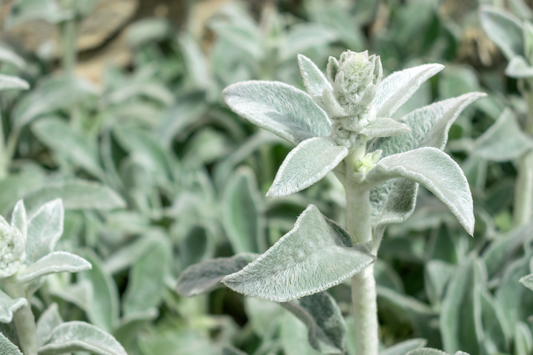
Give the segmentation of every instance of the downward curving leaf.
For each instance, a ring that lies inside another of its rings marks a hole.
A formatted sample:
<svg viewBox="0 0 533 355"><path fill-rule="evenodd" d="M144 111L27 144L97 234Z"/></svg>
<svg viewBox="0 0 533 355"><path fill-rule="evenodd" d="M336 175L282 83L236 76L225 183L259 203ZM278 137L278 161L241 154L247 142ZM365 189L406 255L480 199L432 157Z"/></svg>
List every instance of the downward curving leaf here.
<svg viewBox="0 0 533 355"><path fill-rule="evenodd" d="M308 93L312 98L319 106L323 107L322 100L322 96L324 89L328 88L332 89L331 85L326 77L322 71L308 58L302 54L298 54L298 62L303 81Z"/></svg>
<svg viewBox="0 0 533 355"><path fill-rule="evenodd" d="M533 77L533 69L525 59L524 57L520 56L514 56L510 61L507 66L505 70L505 74L510 77L515 78L529 78Z"/></svg>
<svg viewBox="0 0 533 355"><path fill-rule="evenodd" d="M482 6L480 12L480 18L482 27L489 38L500 48L507 59L511 60L514 56L523 54L524 43L522 26L519 19L507 12L496 7L488 6Z"/></svg>
<svg viewBox="0 0 533 355"><path fill-rule="evenodd" d="M325 290L337 284L359 272L364 268L374 262L375 258L371 255L355 248L349 247L344 243L345 235L331 225L315 206L310 205L297 220L295 227L266 252L239 272L227 276L221 281L228 287L240 293L277 302L285 302Z"/></svg>
<svg viewBox="0 0 533 355"><path fill-rule="evenodd" d="M229 258L218 258L190 266L182 272L177 282L176 291L183 296L188 297L208 292L222 285L220 282L225 276L238 272L247 265L259 256L251 253L241 253Z"/></svg>
<svg viewBox="0 0 533 355"><path fill-rule="evenodd" d="M84 259L76 255L67 252L57 251L48 254L30 265L25 269L17 274L17 282L22 283L30 282L41 277L52 273L67 272L77 272L91 269L91 264Z"/></svg>
<svg viewBox="0 0 533 355"><path fill-rule="evenodd" d="M472 149L472 153L488 160L499 162L511 160L518 158L526 151L533 148L533 140L521 130L515 117L511 110L506 108L495 123L482 135L474 142Z"/></svg>
<svg viewBox="0 0 533 355"><path fill-rule="evenodd" d="M4 355L23 355L19 348L15 345L7 338L1 333L0 334L0 353Z"/></svg>
<svg viewBox="0 0 533 355"><path fill-rule="evenodd" d="M28 304L27 300L23 297L21 298L13 299L6 294L0 290L0 323L10 323L13 317L13 313L22 307Z"/></svg>
<svg viewBox="0 0 533 355"><path fill-rule="evenodd" d="M4 75L0 74L0 91L16 89L16 90L25 89L23 90L29 89L29 83L24 80L17 77L13 76Z"/></svg>
<svg viewBox="0 0 533 355"><path fill-rule="evenodd" d="M326 174L337 166L348 154L348 149L342 146L338 146L330 137L317 137L306 140L301 143L288 154L278 171L274 181L266 196L275 197L284 197L304 189L310 186L323 178Z"/></svg>
<svg viewBox="0 0 533 355"><path fill-rule="evenodd" d="M372 169L367 174L366 181L374 185L378 184L389 179L404 178L412 180L423 185L438 197L449 208L469 234L473 234L475 221L473 210L473 202L468 182L459 166L449 156L437 149L426 147L384 158Z"/></svg>
<svg viewBox="0 0 533 355"><path fill-rule="evenodd" d="M310 345L316 350L324 354L344 354L344 347L346 332L346 326L343 316L335 300L326 292L321 292L292 301L280 304L287 309L302 321L308 329L308 340Z"/></svg>
<svg viewBox="0 0 533 355"><path fill-rule="evenodd" d="M304 140L314 137L329 136L331 129L331 124L326 114L313 100L308 94L289 85L280 82L260 81L247 81L228 86L223 92L224 99L230 108L235 112L260 127L270 131L296 145Z"/></svg>
<svg viewBox="0 0 533 355"><path fill-rule="evenodd" d="M368 137L385 137L401 135L407 133L411 131L410 127L393 119L389 118L377 118L376 120L371 122L366 126L362 129L360 133Z"/></svg>
<svg viewBox="0 0 533 355"><path fill-rule="evenodd" d="M64 211L62 202L59 198L43 205L28 221L28 225L26 247L26 265L30 265L43 257L53 251L58 240L61 236L63 232L63 227Z"/></svg>
<svg viewBox="0 0 533 355"><path fill-rule="evenodd" d="M393 73L383 80L377 89L375 101L378 110L377 117L391 117L418 89L424 82L442 70L444 66L440 64L426 64Z"/></svg>
<svg viewBox="0 0 533 355"><path fill-rule="evenodd" d="M53 330L63 322L58 310L58 306L57 303L52 303L41 315L37 323L37 333L39 344L41 347L51 334Z"/></svg>
<svg viewBox="0 0 533 355"><path fill-rule="evenodd" d="M424 339L410 339L412 340L407 340L394 345L379 353L379 355L406 355L409 351L417 349L422 347L426 345L427 341Z"/></svg>
<svg viewBox="0 0 533 355"><path fill-rule="evenodd" d="M73 321L62 324L55 328L44 345L39 350L39 355L53 355L66 353L83 351L98 355L128 355L124 349L111 335L92 325L84 322L77 321Z"/></svg>

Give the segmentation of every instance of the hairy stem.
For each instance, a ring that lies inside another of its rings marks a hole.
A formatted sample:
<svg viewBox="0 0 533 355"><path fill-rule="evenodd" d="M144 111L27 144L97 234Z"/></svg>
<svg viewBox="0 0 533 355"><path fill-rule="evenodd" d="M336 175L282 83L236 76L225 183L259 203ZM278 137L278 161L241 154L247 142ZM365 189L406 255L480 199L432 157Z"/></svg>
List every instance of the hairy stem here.
<svg viewBox="0 0 533 355"><path fill-rule="evenodd" d="M13 314L14 321L18 336L21 349L24 355L38 355L38 339L36 329L35 319L28 299L28 305L22 307ZM5 282L4 285L7 293L10 297L15 298L26 297L25 291L23 285L16 283Z"/></svg>
<svg viewBox="0 0 533 355"><path fill-rule="evenodd" d="M528 151L520 157L518 168L518 176L515 189L514 214L514 225L517 226L528 224L531 218L533 201L533 151ZM522 92L528 106L528 113L525 126L525 132L530 135L533 135L533 88L529 87Z"/></svg>
<svg viewBox="0 0 533 355"><path fill-rule="evenodd" d="M355 324L355 335L356 351L357 355L378 355L378 334L379 330L377 316L377 309L375 279L373 273L373 264L351 278L351 282L353 315ZM370 211L369 190L362 191L346 186L347 212L347 219L348 231L352 237L354 244L372 242L372 237L370 219Z"/></svg>

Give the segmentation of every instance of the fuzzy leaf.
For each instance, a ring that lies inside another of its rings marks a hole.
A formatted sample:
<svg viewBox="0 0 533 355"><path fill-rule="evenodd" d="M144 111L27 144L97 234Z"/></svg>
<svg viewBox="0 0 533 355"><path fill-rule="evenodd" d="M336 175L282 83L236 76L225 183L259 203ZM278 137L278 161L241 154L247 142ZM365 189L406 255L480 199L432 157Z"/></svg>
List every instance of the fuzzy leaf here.
<svg viewBox="0 0 533 355"><path fill-rule="evenodd" d="M260 127L270 131L296 145L304 140L314 137L330 136L331 124L326 114L313 100L308 94L289 85L280 82L258 81L247 81L228 86L223 92L224 99L230 108L235 112Z"/></svg>
<svg viewBox="0 0 533 355"><path fill-rule="evenodd" d="M176 291L183 296L188 297L208 292L220 286L224 286L219 282L226 276L238 272L247 265L258 257L258 254L246 253L241 253L229 258L220 258L209 260L199 264L192 265L183 271L177 281Z"/></svg>
<svg viewBox="0 0 533 355"><path fill-rule="evenodd" d="M18 68L18 69L22 69L26 66L26 62L23 58L13 51L4 46L0 46L0 62L8 63Z"/></svg>
<svg viewBox="0 0 533 355"><path fill-rule="evenodd" d="M285 355L299 355L303 354L310 355L320 355L321 353L317 351L309 344L308 337L308 330L304 324L296 317L288 312L285 312L277 317L278 319L280 331L281 344Z"/></svg>
<svg viewBox="0 0 533 355"><path fill-rule="evenodd" d="M254 172L250 168L244 167L240 167L226 185L223 196L224 206L222 212L224 226L233 249L235 253L253 252L257 253L267 249L264 233L265 227L265 218L263 205Z"/></svg>
<svg viewBox="0 0 533 355"><path fill-rule="evenodd" d="M11 226L12 228L16 228L22 233L22 237L26 242L27 236L27 215L26 211L25 206L22 200L19 200L16 204L14 208L12 213Z"/></svg>
<svg viewBox="0 0 533 355"><path fill-rule="evenodd" d="M459 166L446 154L435 148L426 147L384 158L372 169L366 174L366 181L374 185L378 184L389 179L400 178L409 179L421 184L437 196L449 208L469 234L473 234L475 220L473 210L473 202L468 182Z"/></svg>
<svg viewBox="0 0 533 355"><path fill-rule="evenodd" d="M410 127L393 119L389 118L378 118L373 121L362 129L360 133L368 137L385 137L401 135L407 133L411 131Z"/></svg>
<svg viewBox="0 0 533 355"><path fill-rule="evenodd" d="M505 70L505 74L510 77L515 78L529 78L533 77L533 67L526 61L524 57L520 56L514 56L510 61L507 66Z"/></svg>
<svg viewBox="0 0 533 355"><path fill-rule="evenodd" d="M64 288L50 288L49 290L50 294L75 305L88 313L93 303L93 298L94 292L92 284L89 280L82 280L68 285Z"/></svg>
<svg viewBox="0 0 533 355"><path fill-rule="evenodd" d="M306 140L300 144L289 153L280 167L277 173L274 181L266 196L275 197L284 197L304 189L310 186L323 178L326 174L337 166L348 154L348 149L342 146L338 146L330 137L317 137Z"/></svg>
<svg viewBox="0 0 533 355"><path fill-rule="evenodd" d="M326 290L359 272L364 268L374 262L375 258L371 255L355 248L347 247L344 243L345 236L337 228L333 228L328 221L315 206L310 205L297 220L295 227L266 252L239 272L227 276L221 281L228 287L240 293L277 302L284 302Z"/></svg>
<svg viewBox="0 0 533 355"><path fill-rule="evenodd" d="M445 288L449 281L452 276L455 269L452 265L441 260L435 259L436 260L431 260L426 264L424 278L425 280L426 292L432 304L439 304L443 296Z"/></svg>
<svg viewBox="0 0 533 355"><path fill-rule="evenodd" d="M409 351L421 348L426 345L427 341L424 339L410 339L412 340L407 340L394 345L379 353L379 355L406 355Z"/></svg>
<svg viewBox="0 0 533 355"><path fill-rule="evenodd" d="M52 303L41 315L37 323L37 334L40 346L44 345L45 342L51 334L53 330L63 322L58 310L58 306L57 303Z"/></svg>
<svg viewBox="0 0 533 355"><path fill-rule="evenodd" d="M91 269L91 264L84 259L76 255L67 252L57 251L48 254L30 265L25 269L17 274L17 282L24 283L30 282L41 277L52 273L69 272L77 272Z"/></svg>
<svg viewBox="0 0 533 355"><path fill-rule="evenodd" d="M0 74L0 91L9 90L14 90L12 89L21 90L21 89L25 90L29 89L29 83L24 80L17 77L13 76L4 75Z"/></svg>
<svg viewBox="0 0 533 355"><path fill-rule="evenodd" d="M63 227L64 211L62 202L59 198L43 205L37 211L28 221L28 225L26 247L26 257L25 264L30 265L53 251L58 240L61 236L63 232Z"/></svg>
<svg viewBox="0 0 533 355"><path fill-rule="evenodd" d="M407 355L449 355L444 352L436 349L430 348L423 348L419 349L413 350L407 353Z"/></svg>
<svg viewBox="0 0 533 355"><path fill-rule="evenodd" d="M7 338L1 333L0 334L0 353L3 355L23 355L19 348L15 345Z"/></svg>
<svg viewBox="0 0 533 355"><path fill-rule="evenodd" d="M523 285L531 290L533 290L533 274L529 274L529 275L523 277L519 279L519 282L523 284Z"/></svg>
<svg viewBox="0 0 533 355"><path fill-rule="evenodd" d="M39 355L52 355L82 351L89 352L96 355L128 355L124 349L111 335L92 325L84 322L76 321L61 324L55 328L44 345L39 350Z"/></svg>
<svg viewBox="0 0 533 355"><path fill-rule="evenodd" d="M315 294L292 301L280 304L287 309L305 324L308 329L308 339L309 343L314 349L326 354L344 354L344 345L346 333L346 325L341 312L332 296L325 292L320 292Z"/></svg>
<svg viewBox="0 0 533 355"><path fill-rule="evenodd" d="M391 117L418 89L420 85L443 69L445 67L440 64L426 64L393 73L383 80L377 89L375 101L377 108L377 117Z"/></svg>
<svg viewBox="0 0 533 355"><path fill-rule="evenodd" d="M533 148L533 140L521 130L515 117L511 110L506 108L495 123L478 138L477 138L472 147L472 153L488 160L501 162L515 159L519 157L526 151Z"/></svg>
<svg viewBox="0 0 533 355"><path fill-rule="evenodd" d="M507 12L496 7L488 6L482 6L480 12L480 19L482 27L487 35L501 50L507 59L511 60L514 56L523 54L524 43L522 26L519 19Z"/></svg>
<svg viewBox="0 0 533 355"><path fill-rule="evenodd" d="M298 62L303 81L308 93L312 98L319 106L323 107L322 98L322 94L325 88L332 89L331 85L322 71L308 58L302 54L298 54Z"/></svg>
<svg viewBox="0 0 533 355"><path fill-rule="evenodd" d="M15 312L22 307L28 304L27 300L23 297L21 298L13 299L6 294L0 290L0 323L11 323L13 316L13 312Z"/></svg>

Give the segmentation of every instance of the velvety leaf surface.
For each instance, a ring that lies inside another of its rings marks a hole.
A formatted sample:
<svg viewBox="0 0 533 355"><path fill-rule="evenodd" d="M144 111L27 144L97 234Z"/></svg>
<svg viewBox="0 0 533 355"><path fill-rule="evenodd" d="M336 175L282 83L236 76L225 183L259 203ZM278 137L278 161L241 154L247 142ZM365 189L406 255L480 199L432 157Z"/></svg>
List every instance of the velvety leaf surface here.
<svg viewBox="0 0 533 355"><path fill-rule="evenodd" d="M330 171L336 167L348 154L348 149L342 146L338 146L330 137L317 137L303 141L289 153L280 167L273 183L266 196L275 197L284 197L308 187L320 180Z"/></svg>
<svg viewBox="0 0 533 355"><path fill-rule="evenodd" d="M518 281L521 283L526 287L532 290L533 290L533 274L528 274L530 275L524 276Z"/></svg>
<svg viewBox="0 0 533 355"><path fill-rule="evenodd" d="M226 276L238 272L247 265L258 257L258 254L246 253L241 253L229 258L218 258L206 261L202 263L190 266L180 274L177 282L176 291L181 295L187 297L208 292L223 285L219 282Z"/></svg>
<svg viewBox="0 0 533 355"><path fill-rule="evenodd" d="M53 330L63 322L58 310L58 306L57 303L52 303L41 315L36 325L37 329L37 334L40 346L43 346L45 342L52 333Z"/></svg>
<svg viewBox="0 0 533 355"><path fill-rule="evenodd" d="M17 281L21 283L27 283L41 277L52 273L67 272L75 273L74 272L91 269L91 264L84 259L76 255L67 252L57 251L48 254L30 265L25 269L17 274Z"/></svg>
<svg viewBox="0 0 533 355"><path fill-rule="evenodd" d="M328 88L332 89L331 85L324 74L310 59L300 53L298 56L298 62L303 81L308 93L316 103L322 107L323 106L322 99L322 94L324 89Z"/></svg>
<svg viewBox="0 0 533 355"><path fill-rule="evenodd" d="M10 341L1 333L0 334L0 352L4 355L23 355L21 351Z"/></svg>
<svg viewBox="0 0 533 355"><path fill-rule="evenodd" d="M505 109L496 122L479 137L475 141L472 148L472 153L480 156L485 159L492 161L501 162L515 159L521 156L524 152L533 148L533 140L522 131L513 113L510 109Z"/></svg>
<svg viewBox="0 0 533 355"><path fill-rule="evenodd" d="M439 304L443 296L445 288L449 281L452 276L455 269L453 265L438 259L436 260L431 260L426 264L424 277L425 281L425 288L429 298L433 304Z"/></svg>
<svg viewBox="0 0 533 355"><path fill-rule="evenodd" d="M357 249L345 246L340 235L333 229L315 206L310 205L297 220L295 227L266 252L239 272L227 276L221 281L228 287L240 293L251 296L278 302L284 302L322 291L341 282L345 279L352 276L374 261L374 257Z"/></svg>
<svg viewBox="0 0 533 355"><path fill-rule="evenodd" d="M399 178L406 178L421 184L436 195L440 200L446 204L469 234L473 234L474 225L473 202L468 183L461 169L449 156L437 149L426 147L387 157L379 161L377 165L367 173L366 181L374 185L378 184L388 179Z"/></svg>
<svg viewBox="0 0 533 355"><path fill-rule="evenodd" d="M26 298L19 298L13 299L6 294L0 290L0 323L10 323L13 317L13 313L22 307L28 304Z"/></svg>
<svg viewBox="0 0 533 355"><path fill-rule="evenodd" d="M406 355L409 351L421 348L426 345L427 341L424 339L410 339L412 340L407 340L394 345L379 353L379 355Z"/></svg>
<svg viewBox="0 0 533 355"><path fill-rule="evenodd" d="M0 91L9 90L14 90L12 89L18 90L25 89L23 90L29 89L29 83L24 80L14 76L12 76L0 74Z"/></svg>
<svg viewBox="0 0 533 355"><path fill-rule="evenodd" d="M53 251L58 240L61 236L63 232L64 211L61 199L55 199L39 208L32 217L28 220L28 225L26 247L26 265L30 265L44 256Z"/></svg>
<svg viewBox="0 0 533 355"><path fill-rule="evenodd" d="M61 324L53 330L46 342L39 350L39 355L53 355L81 351L85 351L97 355L128 355L124 349L111 335L92 325L84 322L76 321Z"/></svg>
<svg viewBox="0 0 533 355"><path fill-rule="evenodd" d="M81 309L87 312L89 311L93 304L93 298L94 292L93 287L91 282L87 280L81 280L77 282L70 284L64 288L50 288L49 293L63 300L71 303L75 305Z"/></svg>
<svg viewBox="0 0 533 355"><path fill-rule="evenodd" d="M430 348L423 348L419 349L413 350L407 353L407 355L448 355L448 354L442 351L436 349Z"/></svg>
<svg viewBox="0 0 533 355"><path fill-rule="evenodd" d="M298 355L302 354L311 355L318 355L322 353L312 348L308 340L308 331L305 325L300 320L290 313L287 312L279 316L280 320L281 344L286 355Z"/></svg>
<svg viewBox="0 0 533 355"><path fill-rule="evenodd" d="M510 61L507 66L505 70L505 74L510 77L515 78L529 78L533 77L533 67L531 67L524 57L520 56L514 56Z"/></svg>
<svg viewBox="0 0 533 355"><path fill-rule="evenodd" d="M519 19L513 15L499 8L490 6L483 6L480 11L480 19L482 27L487 35L501 50L508 60L511 60L514 56L523 54L524 43L522 26Z"/></svg>
<svg viewBox="0 0 533 355"><path fill-rule="evenodd" d="M304 140L314 137L329 136L331 129L329 119L326 114L312 99L308 94L289 85L280 82L258 81L248 81L231 85L223 91L224 98L229 107L240 115L256 125L270 131L296 145Z"/></svg>
<svg viewBox="0 0 533 355"><path fill-rule="evenodd" d="M445 67L440 64L426 64L419 66L399 71L393 73L384 79L378 87L375 100L376 105L378 110L377 117L391 117L418 89L420 85L443 69Z"/></svg>
<svg viewBox="0 0 533 355"><path fill-rule="evenodd" d="M392 136L401 135L410 131L410 127L393 119L389 118L378 118L371 122L366 126L362 129L360 133L368 137L387 137Z"/></svg>
<svg viewBox="0 0 533 355"><path fill-rule="evenodd" d="M11 225L12 228L16 228L21 232L23 240L27 240L27 215L26 211L25 206L22 200L19 200L16 204L12 212Z"/></svg>
<svg viewBox="0 0 533 355"><path fill-rule="evenodd" d="M333 297L326 292L321 292L292 301L280 304L292 313L306 325L308 329L308 339L309 343L314 349L326 354L343 354L346 332L346 324L339 308Z"/></svg>

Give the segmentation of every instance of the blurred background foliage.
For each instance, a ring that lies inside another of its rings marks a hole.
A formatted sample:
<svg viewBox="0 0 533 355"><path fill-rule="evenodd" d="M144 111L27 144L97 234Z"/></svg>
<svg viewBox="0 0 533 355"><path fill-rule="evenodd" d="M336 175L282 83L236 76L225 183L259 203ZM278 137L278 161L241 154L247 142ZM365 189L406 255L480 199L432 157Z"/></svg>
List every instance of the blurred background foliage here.
<svg viewBox="0 0 533 355"><path fill-rule="evenodd" d="M442 63L447 67L423 86L396 114L396 118L425 105L472 91L483 91L490 95L467 109L452 127L447 149L466 172L474 196L476 215L475 238L470 238L442 203L425 190L420 193L416 211L407 222L388 228L376 266L379 314L383 347L414 337L425 338L429 346L450 351L462 350L473 354L531 354L533 350L532 322L533 294L517 281L529 273L533 225L513 227L513 197L517 172L516 161L492 161L489 154L480 154L478 139L508 107L521 125L528 111L515 80L504 75L507 60L482 30L477 10L483 3L505 9L524 21L533 19L532 4L524 0L331 0L255 1L45 0L0 1L0 74L19 76L30 83L30 89L2 91L0 95L0 213L9 214L17 199L24 198L28 208L58 196L65 200L65 230L59 249L77 252L93 264L93 269L74 275L52 275L31 301L37 315L55 301L64 320L86 320L113 334L131 355L218 354L224 346L233 346L251 354L312 354L305 326L277 304L241 296L222 287L204 295L186 298L176 294L176 280L184 269L196 263L241 252L262 253L293 227L296 218L311 202L329 217L345 223L343 186L331 175L299 194L279 200L264 197L290 147L279 138L240 119L222 101L221 89L242 79L278 80L303 88L295 55L302 52L324 70L329 56L338 56L347 49L380 54L385 74L424 63ZM350 287L342 284L330 290L344 314L349 328L354 326L349 314ZM125 208L109 208L105 188L115 191L127 203ZM348 354L355 353L350 330L347 341ZM85 204L82 193L92 196Z"/></svg>

